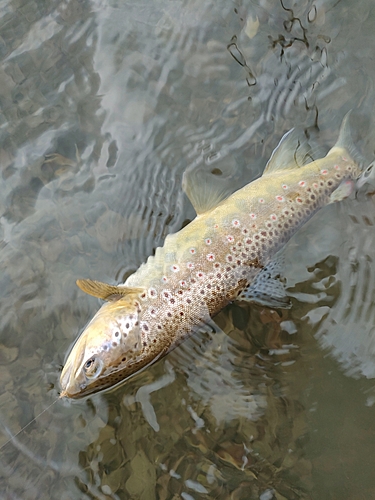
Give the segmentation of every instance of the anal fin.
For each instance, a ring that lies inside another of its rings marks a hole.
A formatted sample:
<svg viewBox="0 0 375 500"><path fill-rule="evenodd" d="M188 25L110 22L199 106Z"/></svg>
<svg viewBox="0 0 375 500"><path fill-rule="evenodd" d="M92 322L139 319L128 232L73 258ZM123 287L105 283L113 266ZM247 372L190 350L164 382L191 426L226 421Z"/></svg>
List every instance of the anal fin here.
<svg viewBox="0 0 375 500"><path fill-rule="evenodd" d="M221 178L217 175L205 172L200 169L196 168L194 169L189 169L184 172L182 183L182 188L192 204L198 216L199 215L215 208L223 201L231 195L233 191L225 178Z"/></svg>
<svg viewBox="0 0 375 500"><path fill-rule="evenodd" d="M293 128L282 137L278 145L273 152L264 170L263 175L283 170L290 170L302 167L314 160L312 149L307 140L305 134L301 131Z"/></svg>

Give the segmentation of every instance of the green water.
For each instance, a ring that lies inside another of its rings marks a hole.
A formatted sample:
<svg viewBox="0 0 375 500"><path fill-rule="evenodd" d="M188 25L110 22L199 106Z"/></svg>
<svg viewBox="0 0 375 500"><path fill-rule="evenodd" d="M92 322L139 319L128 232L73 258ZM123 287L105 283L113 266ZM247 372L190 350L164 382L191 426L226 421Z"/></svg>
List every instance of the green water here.
<svg viewBox="0 0 375 500"><path fill-rule="evenodd" d="M74 280L84 277L120 283L146 259L170 232L178 231L195 213L181 189L182 174L189 166L222 173L234 190L259 176L281 135L294 126L304 128L325 151L334 144L344 113L353 108L352 124L353 140L369 162L373 159L375 139L373 120L374 96L375 5L369 0L270 1L106 1L4 1L0 2L0 266L0 492L3 499L110 499L353 500L375 498L373 459L375 451L375 286L375 204L371 196L325 208L295 236L286 249L285 275L294 307L282 312L232 304L215 319L221 331L191 339L161 361L114 390L76 402L58 401L8 444L3 444L58 398L59 376L66 352L100 303L79 291Z"/></svg>

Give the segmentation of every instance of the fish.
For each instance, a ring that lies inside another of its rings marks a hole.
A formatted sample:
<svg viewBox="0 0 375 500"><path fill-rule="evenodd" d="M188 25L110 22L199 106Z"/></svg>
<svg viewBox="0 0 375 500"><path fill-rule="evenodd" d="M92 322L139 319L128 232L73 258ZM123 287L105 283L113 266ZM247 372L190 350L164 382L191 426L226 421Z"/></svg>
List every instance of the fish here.
<svg viewBox="0 0 375 500"><path fill-rule="evenodd" d="M304 134L294 128L285 134L269 159L262 176L231 194L226 187L201 181L199 171L191 170L183 174L183 188L197 213L196 218L181 230L166 237L164 244L122 284L112 285L88 279L77 280L77 285L85 292L105 301L75 342L67 358L60 377L61 390L60 397L76 399L113 387L160 359L196 332L213 322L212 318L227 305L235 300L278 308L289 308L290 304L280 270L278 257L293 234L324 206L340 201L351 195L362 170L350 133L347 116L343 121L337 142L324 157L313 159L310 147Z"/></svg>

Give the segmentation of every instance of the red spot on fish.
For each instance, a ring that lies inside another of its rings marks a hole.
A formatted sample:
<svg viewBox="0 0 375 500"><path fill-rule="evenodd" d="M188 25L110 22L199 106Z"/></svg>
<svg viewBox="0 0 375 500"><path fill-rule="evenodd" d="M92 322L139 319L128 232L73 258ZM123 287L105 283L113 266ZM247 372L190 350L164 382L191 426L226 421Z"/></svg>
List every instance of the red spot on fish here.
<svg viewBox="0 0 375 500"><path fill-rule="evenodd" d="M187 268L190 269L194 269L194 264L192 262L188 262L187 264Z"/></svg>
<svg viewBox="0 0 375 500"><path fill-rule="evenodd" d="M300 181L299 182L299 186L304 187L306 184L306 182L302 180Z"/></svg>
<svg viewBox="0 0 375 500"><path fill-rule="evenodd" d="M208 254L207 256L207 260L210 261L214 261L215 259L215 258L214 254Z"/></svg>
<svg viewBox="0 0 375 500"><path fill-rule="evenodd" d="M328 170L324 169L322 171L321 169L321 174L324 175L328 174Z"/></svg>
<svg viewBox="0 0 375 500"><path fill-rule="evenodd" d="M283 189L287 189L289 187L285 184L283 184L282 187Z"/></svg>
<svg viewBox="0 0 375 500"><path fill-rule="evenodd" d="M212 241L210 238L207 238L205 241L205 242L207 245L211 245Z"/></svg>
<svg viewBox="0 0 375 500"><path fill-rule="evenodd" d="M262 198L261 197L258 201L260 202L258 203L264 203L265 200Z"/></svg>
<svg viewBox="0 0 375 500"><path fill-rule="evenodd" d="M196 249L194 248L190 248L189 250L191 254L195 254L196 253Z"/></svg>
<svg viewBox="0 0 375 500"><path fill-rule="evenodd" d="M277 218L276 214L271 214L270 218L272 219L270 220L276 221L277 219Z"/></svg>
<svg viewBox="0 0 375 500"><path fill-rule="evenodd" d="M339 171L340 167L339 165L335 165L334 167L337 171L338 169Z"/></svg>
<svg viewBox="0 0 375 500"><path fill-rule="evenodd" d="M276 196L277 201L282 202L286 201L285 200L284 197L280 196L279 194L278 196Z"/></svg>
<svg viewBox="0 0 375 500"><path fill-rule="evenodd" d="M256 219L256 214L252 213L250 215L251 219L254 219L252 220Z"/></svg>
<svg viewBox="0 0 375 500"><path fill-rule="evenodd" d="M234 237L230 235L228 235L227 238L228 242L233 242L234 241Z"/></svg>
<svg viewBox="0 0 375 500"><path fill-rule="evenodd" d="M302 198L298 197L297 199L296 197L296 202L300 204L304 203L303 202Z"/></svg>

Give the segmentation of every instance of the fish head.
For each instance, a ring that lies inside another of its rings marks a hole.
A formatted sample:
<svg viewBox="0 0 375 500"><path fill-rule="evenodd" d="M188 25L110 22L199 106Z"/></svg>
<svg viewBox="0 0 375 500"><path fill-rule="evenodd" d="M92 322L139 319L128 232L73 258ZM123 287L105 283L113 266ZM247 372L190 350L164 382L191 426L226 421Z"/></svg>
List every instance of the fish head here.
<svg viewBox="0 0 375 500"><path fill-rule="evenodd" d="M135 294L116 297L103 305L81 334L69 353L60 378L60 382L62 390L60 397L79 398L112 386L116 384L139 369L138 361L142 354L142 348L141 331L139 323L140 304Z"/></svg>

